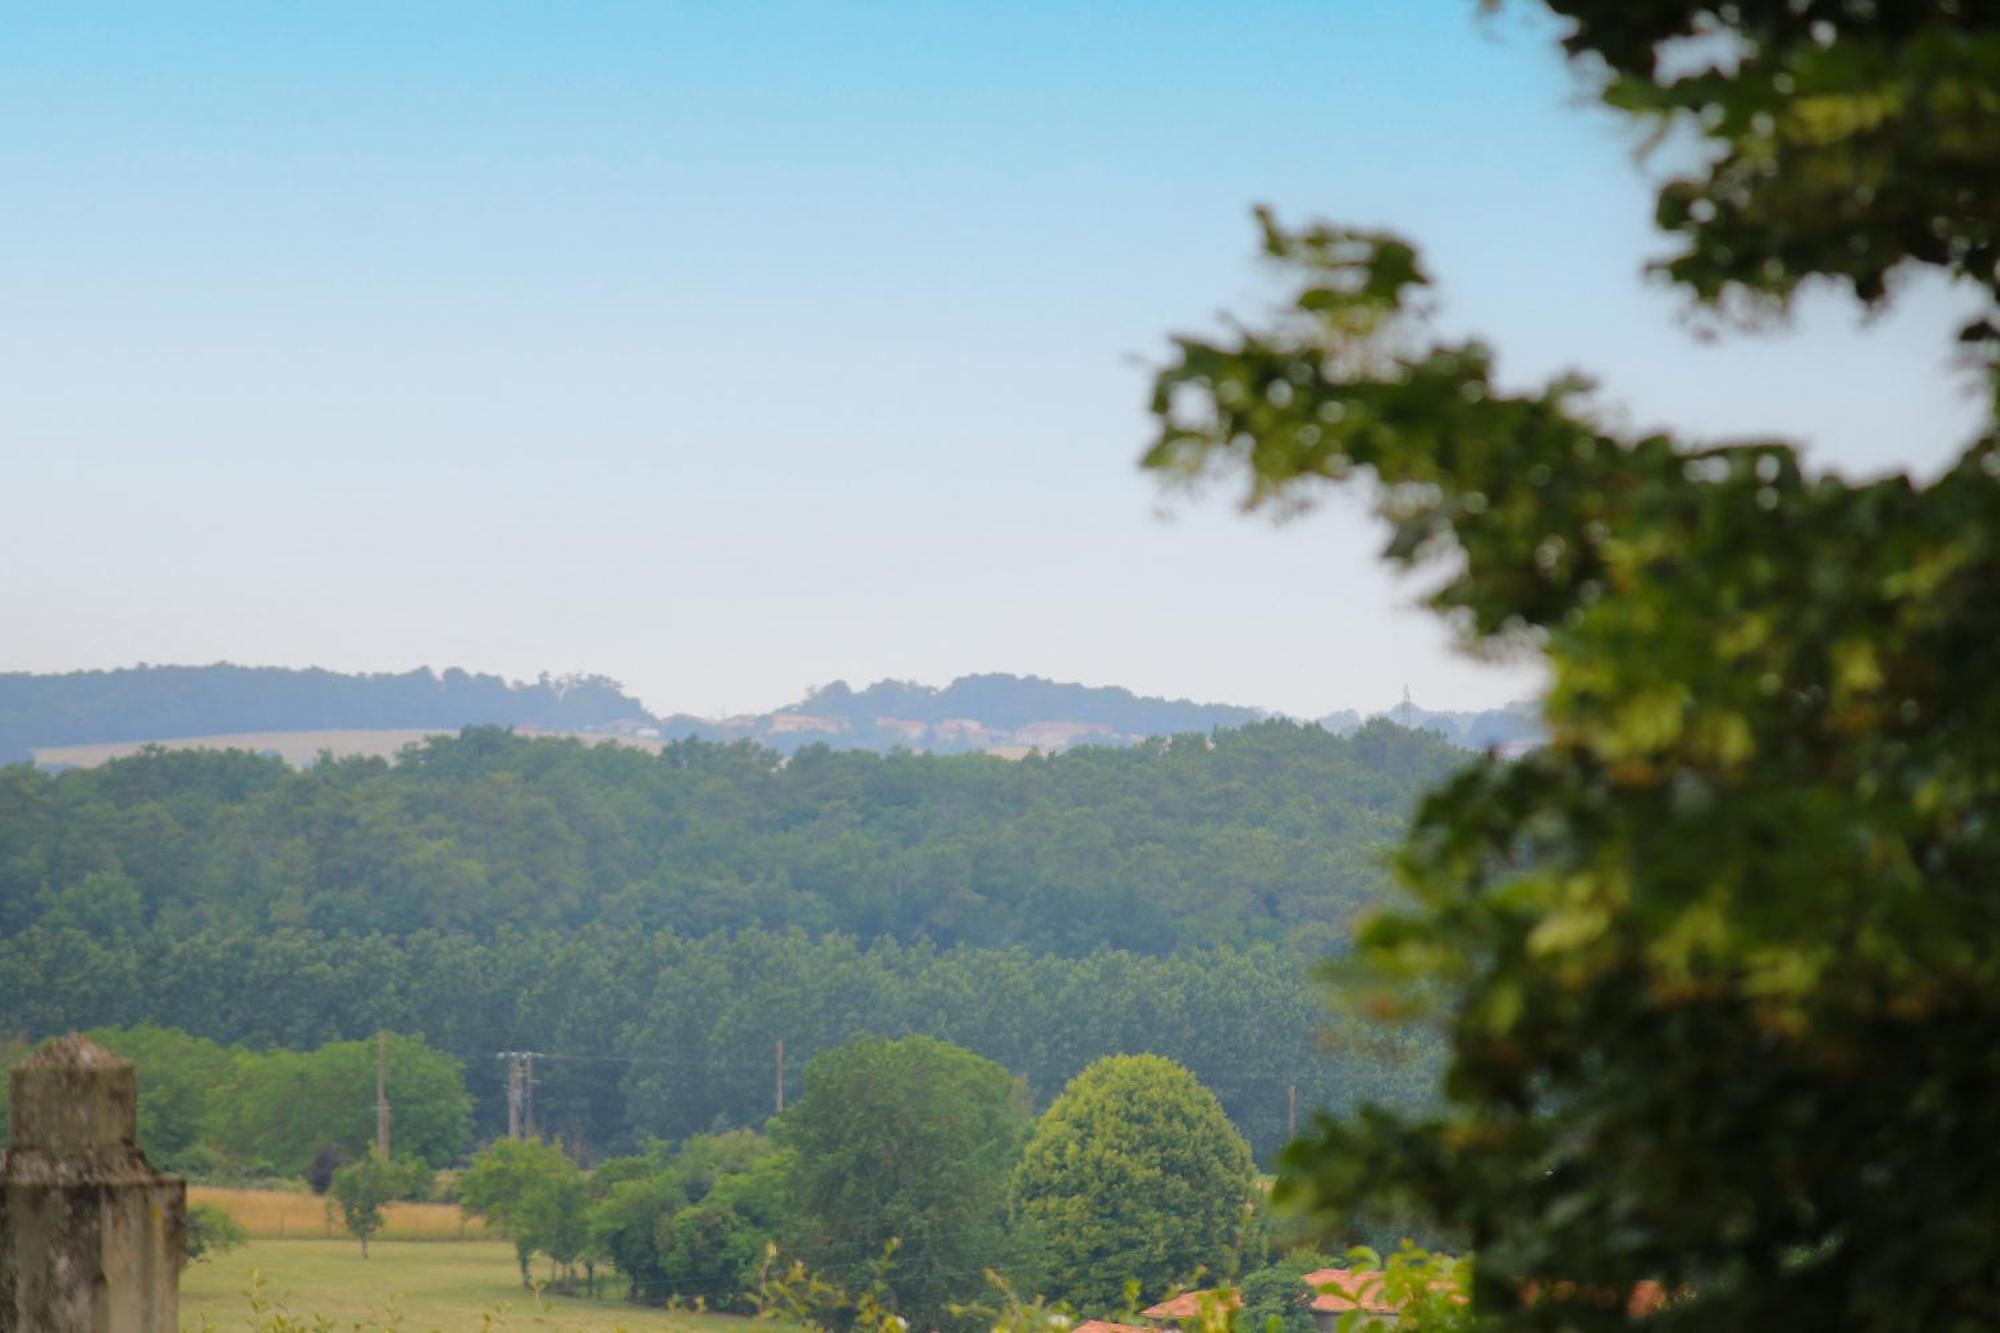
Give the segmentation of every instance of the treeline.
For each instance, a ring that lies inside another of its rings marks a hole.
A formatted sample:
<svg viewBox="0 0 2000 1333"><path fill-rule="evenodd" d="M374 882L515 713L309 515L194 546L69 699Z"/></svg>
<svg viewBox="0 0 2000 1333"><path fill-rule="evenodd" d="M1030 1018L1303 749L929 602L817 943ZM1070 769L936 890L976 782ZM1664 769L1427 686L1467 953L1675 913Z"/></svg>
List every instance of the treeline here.
<svg viewBox="0 0 2000 1333"><path fill-rule="evenodd" d="M1465 758L1439 738L1375 722L1344 738L1314 727L1272 721L1235 730L1027 760L804 750L786 760L753 745L679 741L658 754L473 728L386 760L353 758L294 772L275 759L243 753L158 752L53 776L19 765L0 770L0 935L67 926L105 940L301 930L337 935L568 929L603 923L695 935L754 927L1085 954L1107 946L1157 954L1195 945L1293 939L1324 948L1385 884L1380 863L1421 793Z"/></svg>
<svg viewBox="0 0 2000 1333"><path fill-rule="evenodd" d="M1219 728L1240 726L1258 720L1258 711L1247 707L1140 696L1124 688L1058 682L1040 677L990 673L958 677L942 688L885 679L857 691L841 680L815 690L789 710L865 727L881 717L935 723L958 718L974 719L988 727L1009 731L1040 721L1063 721L1105 725L1122 734L1136 735L1204 732Z"/></svg>
<svg viewBox="0 0 2000 1333"><path fill-rule="evenodd" d="M54 674L0 673L0 764L29 759L34 747L250 732L334 729L458 728L474 722L568 729L647 715L643 706L612 681L599 677L547 678L526 685L454 668L435 674L426 668L395 674L348 674L324 670L219 665L161 666Z"/></svg>
<svg viewBox="0 0 2000 1333"><path fill-rule="evenodd" d="M336 1041L311 1050L255 1049L224 1044L169 1027L144 1024L132 1027L92 1027L85 1036L135 1063L138 1074L138 1136L154 1165L203 1179L243 1176L307 1176L323 1190L332 1164L360 1157L375 1137L376 1041ZM380 1055L394 1097L395 1153L425 1171L460 1161L472 1144L471 1104L459 1060L407 1035L384 1034ZM31 1042L13 1037L0 1042L0 1115L8 1108L6 1070L30 1052Z"/></svg>
<svg viewBox="0 0 2000 1333"><path fill-rule="evenodd" d="M120 940L40 927L0 941L0 1016L30 1038L93 1027L162 1024L230 1045L306 1050L387 1030L415 1034L463 1062L479 1139L505 1130L503 1050L536 1050L535 1120L583 1157L715 1129L761 1124L775 1107L776 1045L782 1040L793 1077L808 1058L861 1033L932 1035L968 1048L1023 1076L1038 1105L1100 1055L1151 1051L1179 1061L1211 1088L1261 1156L1285 1139L1293 1086L1301 1108L1348 1108L1368 1099L1411 1108L1432 1095L1438 1068L1429 1048L1413 1039L1396 1048L1328 1042L1308 959L1281 945L1225 946L1154 957L1109 950L1074 959L1010 949L985 950L752 931L696 938L632 928L568 931L502 932L490 940L423 930L404 937L154 930Z"/></svg>

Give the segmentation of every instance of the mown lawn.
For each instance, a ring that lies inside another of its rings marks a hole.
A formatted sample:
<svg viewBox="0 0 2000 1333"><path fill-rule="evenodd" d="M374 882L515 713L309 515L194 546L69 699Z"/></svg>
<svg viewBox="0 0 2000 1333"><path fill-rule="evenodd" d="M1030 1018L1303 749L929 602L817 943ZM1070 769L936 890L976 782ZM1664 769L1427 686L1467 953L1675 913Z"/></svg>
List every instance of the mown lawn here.
<svg viewBox="0 0 2000 1333"><path fill-rule="evenodd" d="M184 1333L236 1333L254 1327L249 1293L255 1271L266 1277L265 1298L313 1327L312 1316L327 1316L337 1329L392 1327L399 1333L481 1333L534 1329L538 1333L658 1333L748 1333L749 1320L634 1307L614 1299L622 1289L615 1279L600 1282L608 1299L550 1296L540 1301L520 1286L511 1244L493 1241L377 1241L365 1262L353 1240L259 1240L189 1267L181 1283L181 1322ZM384 1319L394 1299L396 1318L392 1325Z"/></svg>

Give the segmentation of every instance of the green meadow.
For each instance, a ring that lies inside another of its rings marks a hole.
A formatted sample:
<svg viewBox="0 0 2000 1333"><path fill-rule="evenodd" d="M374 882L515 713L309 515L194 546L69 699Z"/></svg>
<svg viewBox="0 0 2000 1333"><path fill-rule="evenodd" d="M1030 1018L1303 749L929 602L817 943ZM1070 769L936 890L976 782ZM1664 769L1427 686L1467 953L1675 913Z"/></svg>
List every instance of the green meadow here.
<svg viewBox="0 0 2000 1333"><path fill-rule="evenodd" d="M600 1282L601 1298L530 1293L519 1284L511 1243L492 1241L441 1242L377 1241L365 1260L352 1240L260 1240L188 1267L181 1283L181 1326L185 1333L245 1333L249 1330L294 1327L271 1320L272 1313L288 1314L300 1328L318 1333L320 1316L330 1321L329 1330L378 1330L397 1333L505 1333L510 1330L534 1330L538 1333L656 1333L728 1333L751 1322L742 1318L636 1307L616 1299L623 1288L614 1275Z"/></svg>

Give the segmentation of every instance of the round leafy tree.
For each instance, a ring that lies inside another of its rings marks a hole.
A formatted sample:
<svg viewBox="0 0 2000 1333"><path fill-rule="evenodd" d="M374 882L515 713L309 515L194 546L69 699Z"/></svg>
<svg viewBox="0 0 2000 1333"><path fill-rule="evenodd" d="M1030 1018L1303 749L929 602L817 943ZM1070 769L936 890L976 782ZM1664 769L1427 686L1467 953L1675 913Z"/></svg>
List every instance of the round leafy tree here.
<svg viewBox="0 0 2000 1333"><path fill-rule="evenodd" d="M794 1245L809 1266L852 1294L869 1286L881 1255L896 1245L885 1283L891 1307L925 1328L944 1325L955 1301L980 1294L982 1268L1006 1263L1007 1180L1027 1130L1028 1117L1006 1068L964 1049L923 1035L893 1040L865 1035L815 1057L806 1070L806 1094L773 1125L777 1142L796 1151L789 1175ZM668 1240L675 1252L693 1237L679 1233Z"/></svg>
<svg viewBox="0 0 2000 1333"><path fill-rule="evenodd" d="M1250 1150L1215 1098L1182 1066L1157 1055L1126 1055L1101 1058L1076 1077L1044 1115L1015 1174L1013 1193L1017 1222L1040 1239L1048 1291L1089 1312L1119 1307L1128 1279L1150 1294L1204 1273L1213 1276L1233 1273L1249 1217L1255 1170Z"/></svg>

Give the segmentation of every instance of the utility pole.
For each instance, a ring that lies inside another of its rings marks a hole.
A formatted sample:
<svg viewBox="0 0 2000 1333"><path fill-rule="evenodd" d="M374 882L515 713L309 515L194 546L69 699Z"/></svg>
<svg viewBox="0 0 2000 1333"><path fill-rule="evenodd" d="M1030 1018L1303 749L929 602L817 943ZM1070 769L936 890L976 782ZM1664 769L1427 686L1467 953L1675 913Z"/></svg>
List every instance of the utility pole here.
<svg viewBox="0 0 2000 1333"><path fill-rule="evenodd" d="M1287 1138L1288 1142L1296 1137L1297 1131L1297 1089L1295 1084L1288 1088L1288 1123Z"/></svg>
<svg viewBox="0 0 2000 1333"><path fill-rule="evenodd" d="M523 1113L526 1093L522 1052L506 1051L498 1055L507 1061L507 1077L508 1139L517 1142L523 1137Z"/></svg>
<svg viewBox="0 0 2000 1333"><path fill-rule="evenodd" d="M378 1031L377 1092L377 1121L376 1148L385 1162L390 1156L390 1109L386 1089L386 1031Z"/></svg>
<svg viewBox="0 0 2000 1333"><path fill-rule="evenodd" d="M785 1109L785 1052L783 1039L779 1038L776 1042L775 1068L776 1072L775 1095L775 1111L781 1115Z"/></svg>
<svg viewBox="0 0 2000 1333"><path fill-rule="evenodd" d="M525 1136L532 1139L538 1137L534 1112L533 1092L535 1084L533 1061L535 1052L523 1052L524 1116L523 1114Z"/></svg>

